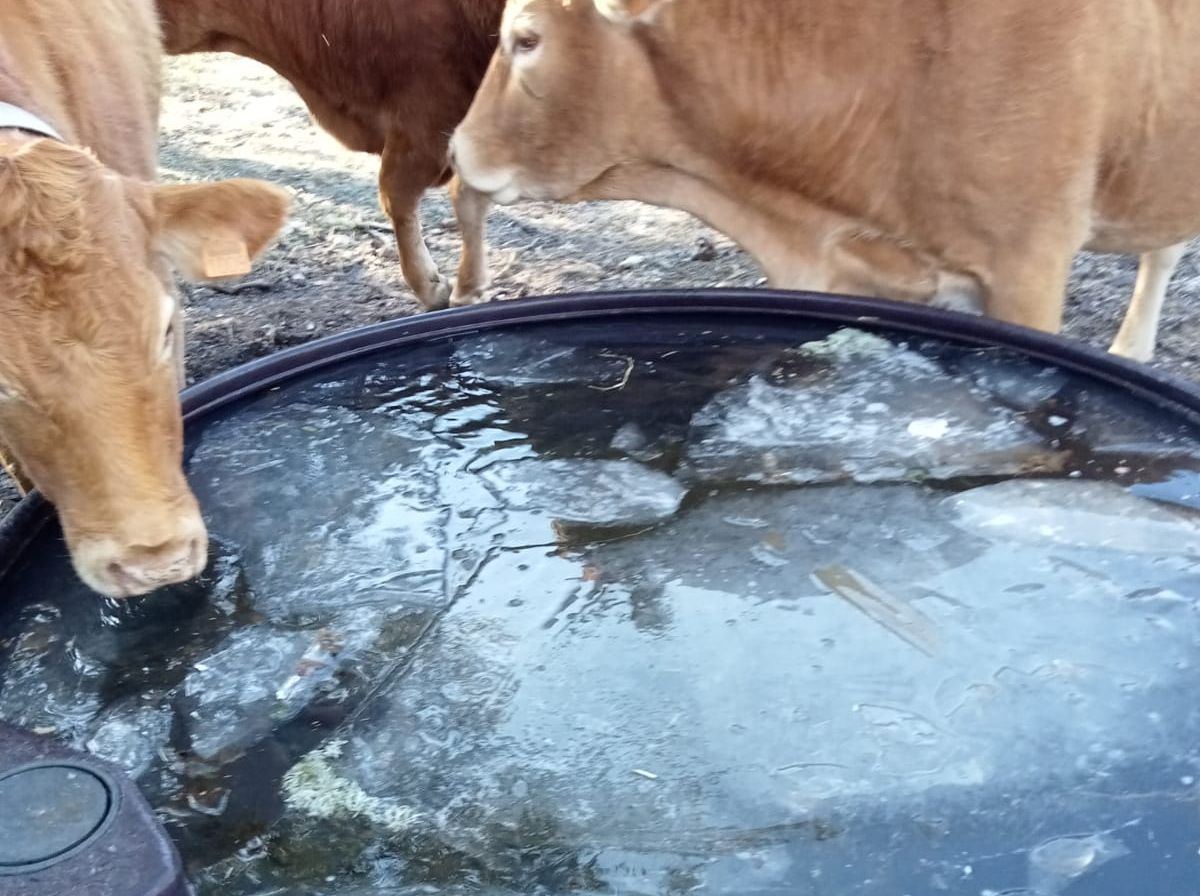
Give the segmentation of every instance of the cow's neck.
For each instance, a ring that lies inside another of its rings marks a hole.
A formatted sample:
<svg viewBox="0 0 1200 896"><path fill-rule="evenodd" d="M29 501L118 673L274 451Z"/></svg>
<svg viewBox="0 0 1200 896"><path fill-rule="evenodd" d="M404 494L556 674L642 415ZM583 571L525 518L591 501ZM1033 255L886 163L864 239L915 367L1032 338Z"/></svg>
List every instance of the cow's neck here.
<svg viewBox="0 0 1200 896"><path fill-rule="evenodd" d="M923 3L874 2L766 3L744 4L737 0L716 0L707 3L673 4L663 18L663 30L647 29L641 35L657 87L670 111L670 132L647 154L719 187L726 195L749 184L809 204L870 229L893 229L890 210L880 208L870 185L891 180L897 161L896 151L910 105L911 79L898 75L913 63L907 46L905 16ZM731 53L734 44L757 47L755 53ZM740 183L720 183L719 174L732 171ZM841 24L834 28L822 19L836 18ZM842 3L845 15L832 13Z"/></svg>
<svg viewBox="0 0 1200 896"><path fill-rule="evenodd" d="M156 165L157 117L157 84L160 60L156 52L128 50L130 44L137 46L152 34L153 19L146 14L144 35L117 28L104 11L106 4L77 4L78 27L55 29L51 21L42 19L51 13L37 4L0 4L0 101L20 108L39 118L66 143L89 148L106 165L121 174L145 180L154 179ZM4 133L9 143L31 139L31 131L10 129Z"/></svg>
<svg viewBox="0 0 1200 896"><path fill-rule="evenodd" d="M39 102L30 84L20 76L20 66L16 57L0 40L0 130L7 132L9 139L21 142L26 139L45 137L62 140L62 123L45 102Z"/></svg>
<svg viewBox="0 0 1200 896"><path fill-rule="evenodd" d="M743 183L730 191L700 177L672 167L649 165L623 165L612 169L571 199L576 200L636 200L689 213L733 240L754 258L772 286L784 288L829 289L832 274L827 251L831 236L856 229L852 221L801 198L784 200L774 195L769 202L758 202L754 186Z"/></svg>
<svg viewBox="0 0 1200 896"><path fill-rule="evenodd" d="M26 135L58 136L59 131L45 120L43 109L34 102L30 92L24 83L18 79L14 71L13 60L0 43L0 130L8 132L10 138L20 139Z"/></svg>

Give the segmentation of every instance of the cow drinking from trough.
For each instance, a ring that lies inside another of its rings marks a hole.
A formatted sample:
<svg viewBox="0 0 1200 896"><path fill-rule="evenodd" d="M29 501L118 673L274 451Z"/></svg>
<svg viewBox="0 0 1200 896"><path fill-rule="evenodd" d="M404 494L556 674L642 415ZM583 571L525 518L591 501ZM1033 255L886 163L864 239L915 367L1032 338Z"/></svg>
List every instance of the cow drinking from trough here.
<svg viewBox="0 0 1200 896"><path fill-rule="evenodd" d="M1200 94L1200 0L1012 0L1002 3L950 3L922 0L508 0L497 54L450 150L460 178L497 200L639 199L690 211L737 240L756 257L776 286L829 288L828 247L849 234L864 234L908 249L946 273L976 284L988 315L1051 332L1060 328L1070 262L1079 249L1143 254L1138 286L1114 351L1149 358L1166 284L1187 240L1200 232L1199 119L1195 98Z"/></svg>
<svg viewBox="0 0 1200 896"><path fill-rule="evenodd" d="M189 578L202 569L208 552L205 526L182 471L182 424L179 400L183 353L179 300L171 269L193 276L231 272L264 248L282 226L289 200L281 190L256 181L170 186L155 185L161 45L152 0L6 0L0 7L0 346L0 441L10 462L57 507L76 571L88 585L107 596L126 597Z"/></svg>
<svg viewBox="0 0 1200 896"><path fill-rule="evenodd" d="M383 208L392 220L404 277L425 310L479 301L488 283L485 235L486 199L455 181L449 185L463 241L462 258L454 288L438 269L423 240L418 204L426 191L451 179L445 155L451 132L465 114L492 56L504 0L171 0L158 0L167 52L231 51L263 63L291 82L318 123L349 149L381 155L379 186Z"/></svg>

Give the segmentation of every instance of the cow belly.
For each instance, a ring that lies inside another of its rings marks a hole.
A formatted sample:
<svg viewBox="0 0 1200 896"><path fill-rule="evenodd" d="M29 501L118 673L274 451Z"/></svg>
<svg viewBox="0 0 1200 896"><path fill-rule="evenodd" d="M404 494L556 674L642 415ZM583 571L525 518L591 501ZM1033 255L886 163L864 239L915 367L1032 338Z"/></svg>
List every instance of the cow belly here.
<svg viewBox="0 0 1200 896"><path fill-rule="evenodd" d="M1194 161L1194 147L1200 143L1200 127L1186 158L1166 159L1149 163L1141 170L1122 179L1125 183L1115 183L1099 197L1087 247L1097 251L1128 253L1149 251L1186 241L1200 234L1200 171Z"/></svg>
<svg viewBox="0 0 1200 896"><path fill-rule="evenodd" d="M1148 231L1139 231L1126 228L1106 227L1096 230L1083 248L1089 251L1101 253L1130 254L1141 254L1154 251L1189 241L1200 234L1200 227L1170 230L1165 228Z"/></svg>
<svg viewBox="0 0 1200 896"><path fill-rule="evenodd" d="M1100 252L1127 253L1143 253L1190 240L1200 234L1200 188L1189 178L1177 178L1161 185L1162 190L1138 195L1124 201L1115 209L1105 209L1102 205L1092 227L1086 248Z"/></svg>
<svg viewBox="0 0 1200 896"><path fill-rule="evenodd" d="M1200 62L1195 57L1191 40L1184 46L1174 42L1158 55L1176 58L1176 63L1137 91L1137 114L1116 117L1109 125L1113 135L1101 164L1101 177L1094 205L1094 219L1088 246L1099 251L1144 252L1183 242L1200 234L1200 166L1196 150L1200 143L1200 116L1194 99L1200 89ZM1200 40L1200 27L1190 26L1189 35ZM1200 3L1195 3L1195 13L1200 16Z"/></svg>

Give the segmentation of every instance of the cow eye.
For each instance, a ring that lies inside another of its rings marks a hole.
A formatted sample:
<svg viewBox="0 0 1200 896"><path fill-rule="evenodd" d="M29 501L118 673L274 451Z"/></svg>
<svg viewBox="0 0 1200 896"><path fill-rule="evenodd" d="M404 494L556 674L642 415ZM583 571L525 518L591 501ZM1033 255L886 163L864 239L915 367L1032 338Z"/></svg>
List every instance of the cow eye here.
<svg viewBox="0 0 1200 896"><path fill-rule="evenodd" d="M538 35L530 33L525 33L515 38L514 43L514 52L520 54L529 53L536 49L540 44L541 39Z"/></svg>

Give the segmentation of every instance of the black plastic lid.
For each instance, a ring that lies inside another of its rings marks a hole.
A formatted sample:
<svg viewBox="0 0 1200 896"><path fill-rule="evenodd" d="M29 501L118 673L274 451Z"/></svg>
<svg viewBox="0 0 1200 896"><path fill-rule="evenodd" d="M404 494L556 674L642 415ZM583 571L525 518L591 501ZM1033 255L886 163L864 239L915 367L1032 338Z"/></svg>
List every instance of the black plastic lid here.
<svg viewBox="0 0 1200 896"><path fill-rule="evenodd" d="M114 813L114 787L96 771L67 763L46 763L23 766L0 776L0 874L26 873L55 864L85 846L102 832Z"/></svg>

